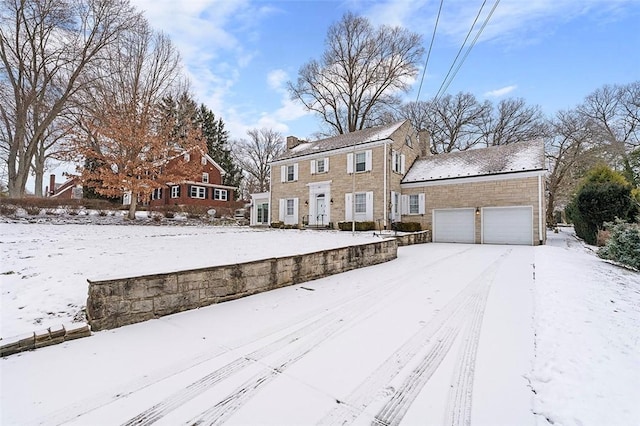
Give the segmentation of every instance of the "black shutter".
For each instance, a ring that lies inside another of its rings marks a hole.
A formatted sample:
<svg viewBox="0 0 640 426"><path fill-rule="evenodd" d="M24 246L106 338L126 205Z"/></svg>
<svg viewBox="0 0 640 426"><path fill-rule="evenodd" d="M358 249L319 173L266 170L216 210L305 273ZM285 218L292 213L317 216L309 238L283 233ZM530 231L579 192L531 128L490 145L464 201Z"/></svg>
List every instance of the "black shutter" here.
<svg viewBox="0 0 640 426"><path fill-rule="evenodd" d="M192 185L187 185L187 195L190 199L191 197L191 192L192 194L191 189Z"/></svg>
<svg viewBox="0 0 640 426"><path fill-rule="evenodd" d="M211 188L211 199L214 199L215 197L215 189L213 188Z"/></svg>
<svg viewBox="0 0 640 426"><path fill-rule="evenodd" d="M179 198L181 194L181 185L178 185L177 196Z"/></svg>

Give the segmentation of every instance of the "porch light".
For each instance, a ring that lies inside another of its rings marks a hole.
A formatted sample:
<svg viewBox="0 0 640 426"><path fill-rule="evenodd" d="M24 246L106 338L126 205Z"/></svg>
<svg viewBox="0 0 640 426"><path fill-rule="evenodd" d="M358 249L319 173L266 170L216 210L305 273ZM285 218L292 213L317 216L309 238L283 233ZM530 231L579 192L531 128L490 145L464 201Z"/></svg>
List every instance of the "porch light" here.
<svg viewBox="0 0 640 426"><path fill-rule="evenodd" d="M476 215L480 215L480 211L479 207L476 207L475 213Z"/></svg>

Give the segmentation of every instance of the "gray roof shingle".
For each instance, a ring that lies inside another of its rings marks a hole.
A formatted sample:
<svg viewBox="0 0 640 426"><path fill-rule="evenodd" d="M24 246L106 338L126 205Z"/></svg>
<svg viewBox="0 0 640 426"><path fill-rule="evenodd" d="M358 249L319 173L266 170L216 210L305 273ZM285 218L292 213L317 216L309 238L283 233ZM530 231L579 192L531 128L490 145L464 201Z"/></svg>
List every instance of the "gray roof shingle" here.
<svg viewBox="0 0 640 426"><path fill-rule="evenodd" d="M406 120L402 120L389 124L365 129L345 134L335 136L311 142L303 142L292 149L287 150L274 161L279 161L329 151L346 147L384 140L389 138Z"/></svg>
<svg viewBox="0 0 640 426"><path fill-rule="evenodd" d="M434 155L417 159L403 179L402 183L422 182L466 177L491 175L517 172L545 170L544 146L542 140L526 141L506 145L475 149L465 151Z"/></svg>

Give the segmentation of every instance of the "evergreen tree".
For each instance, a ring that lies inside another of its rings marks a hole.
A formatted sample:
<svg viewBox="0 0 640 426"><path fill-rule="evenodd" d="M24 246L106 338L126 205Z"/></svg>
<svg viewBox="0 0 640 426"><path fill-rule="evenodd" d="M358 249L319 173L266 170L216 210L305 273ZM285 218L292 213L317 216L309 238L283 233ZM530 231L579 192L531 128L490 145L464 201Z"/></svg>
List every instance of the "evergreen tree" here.
<svg viewBox="0 0 640 426"><path fill-rule="evenodd" d="M223 179L223 184L235 187L239 187L242 179L242 169L234 162L229 145L229 133L225 130L223 120L220 118L216 119L215 115L206 105L202 104L197 112L197 121L202 131L206 143L208 155L227 172ZM240 192L236 191L236 198Z"/></svg>

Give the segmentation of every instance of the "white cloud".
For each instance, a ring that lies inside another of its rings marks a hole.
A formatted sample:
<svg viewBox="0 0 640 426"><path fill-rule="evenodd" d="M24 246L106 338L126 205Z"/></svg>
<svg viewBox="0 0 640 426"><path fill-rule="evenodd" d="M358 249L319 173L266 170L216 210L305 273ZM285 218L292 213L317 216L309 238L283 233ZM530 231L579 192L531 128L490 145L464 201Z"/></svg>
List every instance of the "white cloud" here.
<svg viewBox="0 0 640 426"><path fill-rule="evenodd" d="M270 71L267 76L267 82L270 88L276 91L280 91L284 90L283 86L289 79L288 75L285 71L280 69L275 69L277 70Z"/></svg>
<svg viewBox="0 0 640 426"><path fill-rule="evenodd" d="M493 98L501 97L510 93L514 91L517 87L517 85L512 85L489 91L485 93L484 94L485 97L495 97Z"/></svg>

